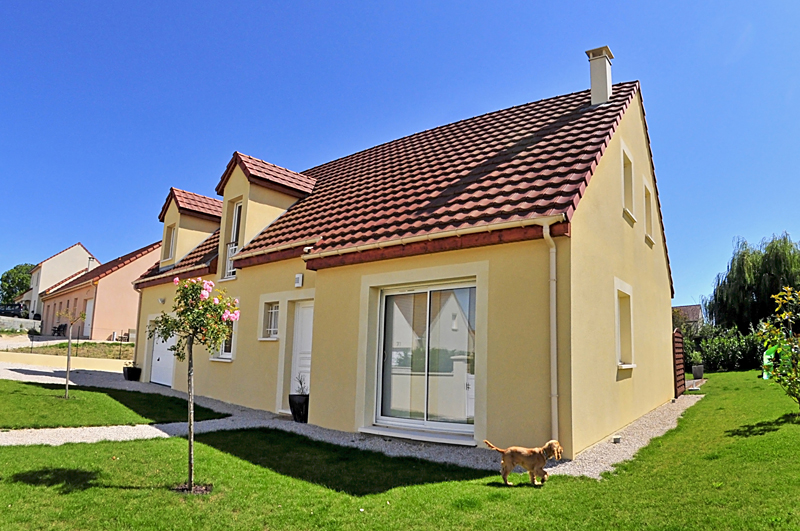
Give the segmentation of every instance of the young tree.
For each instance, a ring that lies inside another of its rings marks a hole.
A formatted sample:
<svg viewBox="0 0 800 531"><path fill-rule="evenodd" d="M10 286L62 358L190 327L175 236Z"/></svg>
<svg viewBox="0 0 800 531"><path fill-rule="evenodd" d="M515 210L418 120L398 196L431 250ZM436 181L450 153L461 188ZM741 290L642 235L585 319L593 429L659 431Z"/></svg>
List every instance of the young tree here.
<svg viewBox="0 0 800 531"><path fill-rule="evenodd" d="M787 395L800 406L800 336L797 332L800 325L796 322L800 314L800 291L786 286L782 291L773 297L777 305L774 316L762 323L759 328L758 335L773 354L769 364L764 365L764 370L770 371L770 377L783 388Z"/></svg>
<svg viewBox="0 0 800 531"><path fill-rule="evenodd" d="M173 281L177 287L172 314L162 313L154 322L148 333L149 338L157 337L163 341L176 336L176 344L169 348L180 361L187 360L188 377L188 478L186 489L189 493L195 493L194 476L194 400L193 377L193 349L196 344L202 345L210 352L216 352L231 332L231 324L239 319L238 299L232 299L225 294L224 290L215 289L213 281L205 281L201 278L180 280L176 276Z"/></svg>
<svg viewBox="0 0 800 531"><path fill-rule="evenodd" d="M25 292L30 286L30 272L34 265L25 263L17 265L5 272L0 277L0 304L12 304L17 296Z"/></svg>
<svg viewBox="0 0 800 531"><path fill-rule="evenodd" d="M81 320L85 320L86 316L85 312L83 312L72 314L69 311L57 312L55 316L67 318L68 324L68 339L67 360L65 384L65 399L69 399L69 383L71 359L72 332L74 324Z"/></svg>

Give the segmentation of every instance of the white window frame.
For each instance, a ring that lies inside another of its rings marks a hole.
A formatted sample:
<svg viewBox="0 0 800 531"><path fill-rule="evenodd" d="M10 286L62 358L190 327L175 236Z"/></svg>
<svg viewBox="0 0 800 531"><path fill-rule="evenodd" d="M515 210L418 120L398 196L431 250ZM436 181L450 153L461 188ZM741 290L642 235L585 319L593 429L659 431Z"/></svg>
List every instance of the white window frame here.
<svg viewBox="0 0 800 531"><path fill-rule="evenodd" d="M263 340L274 341L279 339L280 301L269 300L261 302L261 312L259 340ZM268 324L273 326L267 327Z"/></svg>
<svg viewBox="0 0 800 531"><path fill-rule="evenodd" d="M652 247L655 243L653 237L654 213L653 202L653 194L647 184L644 184L644 199L645 207L644 205L645 227L645 240L648 245Z"/></svg>
<svg viewBox="0 0 800 531"><path fill-rule="evenodd" d="M383 392L383 351L385 328L385 311L386 297L390 295L421 293L428 293L440 290L464 288L475 288L475 295L477 300L477 280L461 281L452 281L430 282L400 287L389 287L381 289L379 303L379 327L376 356L377 362L375 404L373 425L390 428L414 429L446 433L474 435L475 429L474 419L472 424L456 424L424 420L404 419L381 416ZM426 322L426 327L430 327L430 295L428 295ZM426 385L425 405L428 401ZM479 327L476 322L476 334ZM430 334L429 328L426 333ZM478 314L476 309L476 320ZM428 340L425 345L429 345Z"/></svg>
<svg viewBox="0 0 800 531"><path fill-rule="evenodd" d="M162 258L161 262L165 262L171 260L175 257L175 244L177 229L176 224L172 224L165 227L164 231L164 243L167 243L167 237L169 233L169 244L167 248L169 251L169 255Z"/></svg>
<svg viewBox="0 0 800 531"><path fill-rule="evenodd" d="M224 340L219 349L214 355L210 357L210 361L231 362L235 359L238 331L238 321L233 321L232 324L231 349L230 353L223 352L225 345Z"/></svg>
<svg viewBox="0 0 800 531"><path fill-rule="evenodd" d="M623 217L632 225L636 223L636 218L634 214L634 210L636 202L635 193L635 163L630 151L625 144L621 141L621 152L620 161L621 165L620 169L621 173L622 190L622 209ZM628 183L626 177L625 165L626 158L630 163L630 182ZM630 190L630 201L626 201L626 188Z"/></svg>
<svg viewBox="0 0 800 531"><path fill-rule="evenodd" d="M626 370L636 368L635 357L634 310L633 287L620 279L615 277L614 282L615 325L616 343L616 359L618 370ZM622 358L622 343L621 330L622 318L620 306L620 292L629 298L630 338L630 362L624 362Z"/></svg>

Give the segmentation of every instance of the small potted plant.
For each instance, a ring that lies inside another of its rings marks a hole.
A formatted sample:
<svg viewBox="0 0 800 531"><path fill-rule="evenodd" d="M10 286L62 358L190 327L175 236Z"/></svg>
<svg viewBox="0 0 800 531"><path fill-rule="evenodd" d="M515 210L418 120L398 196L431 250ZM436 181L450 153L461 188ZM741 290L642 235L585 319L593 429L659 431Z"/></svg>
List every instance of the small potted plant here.
<svg viewBox="0 0 800 531"><path fill-rule="evenodd" d="M136 366L136 363L133 361L127 361L123 367L123 373L125 380L132 381L139 381L141 376L141 368Z"/></svg>
<svg viewBox="0 0 800 531"><path fill-rule="evenodd" d="M692 375L695 380L699 380L703 378L704 372L704 368L701 354L697 351L692 351L689 355L689 359L691 363L692 367Z"/></svg>
<svg viewBox="0 0 800 531"><path fill-rule="evenodd" d="M289 394L289 404L292 415L295 422L303 423L307 423L308 417L309 391L304 374L299 374L296 378L297 385L296 387L295 394Z"/></svg>

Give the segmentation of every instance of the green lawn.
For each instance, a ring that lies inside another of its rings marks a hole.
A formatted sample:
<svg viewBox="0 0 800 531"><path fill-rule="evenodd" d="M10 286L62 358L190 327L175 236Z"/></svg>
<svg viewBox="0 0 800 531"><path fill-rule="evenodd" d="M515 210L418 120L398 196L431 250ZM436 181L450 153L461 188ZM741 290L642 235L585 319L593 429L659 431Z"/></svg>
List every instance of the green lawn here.
<svg viewBox="0 0 800 531"><path fill-rule="evenodd" d="M108 359L112 359L133 360L135 343L116 343L82 342L73 340L72 347L72 355L78 357ZM10 350L16 352L62 356L67 356L68 342L47 345L36 345L16 348Z"/></svg>
<svg viewBox="0 0 800 531"><path fill-rule="evenodd" d="M798 529L800 525L800 423L790 415L797 407L773 384L757 379L754 372L711 375L703 390L707 396L687 412L677 429L654 441L631 462L625 464L599 482L590 479L553 476L544 488L529 487L523 474L512 477L518 488L502 487L499 475L408 459L399 459L313 442L299 436L268 430L221 432L199 436L196 455L198 481L215 484L211 495L191 497L174 493L168 488L185 480L186 441L181 439L69 445L58 447L0 447L0 521L3 529L547 529Z"/></svg>
<svg viewBox="0 0 800 531"><path fill-rule="evenodd" d="M187 404L184 399L159 395L111 389L70 386L70 400L64 400L64 386L60 385L18 382L9 380L0 380L0 429L40 428L144 424L183 421L187 420ZM200 420L227 417L209 409L195 406L195 419Z"/></svg>

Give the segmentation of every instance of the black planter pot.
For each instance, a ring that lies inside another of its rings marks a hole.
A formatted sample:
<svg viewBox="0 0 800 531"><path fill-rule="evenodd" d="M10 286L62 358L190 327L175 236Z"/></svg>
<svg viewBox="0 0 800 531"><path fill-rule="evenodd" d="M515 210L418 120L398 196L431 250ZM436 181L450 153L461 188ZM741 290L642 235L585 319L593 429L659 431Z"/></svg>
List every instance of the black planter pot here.
<svg viewBox="0 0 800 531"><path fill-rule="evenodd" d="M692 371L693 377L695 380L699 380L703 378L704 372L704 366L702 365L693 365L692 367Z"/></svg>
<svg viewBox="0 0 800 531"><path fill-rule="evenodd" d="M125 380L134 381L139 381L141 374L141 368L137 367L123 367L123 373Z"/></svg>
<svg viewBox="0 0 800 531"><path fill-rule="evenodd" d="M308 419L308 415L309 395L289 394L289 404L292 415L295 422L303 423L307 423Z"/></svg>

